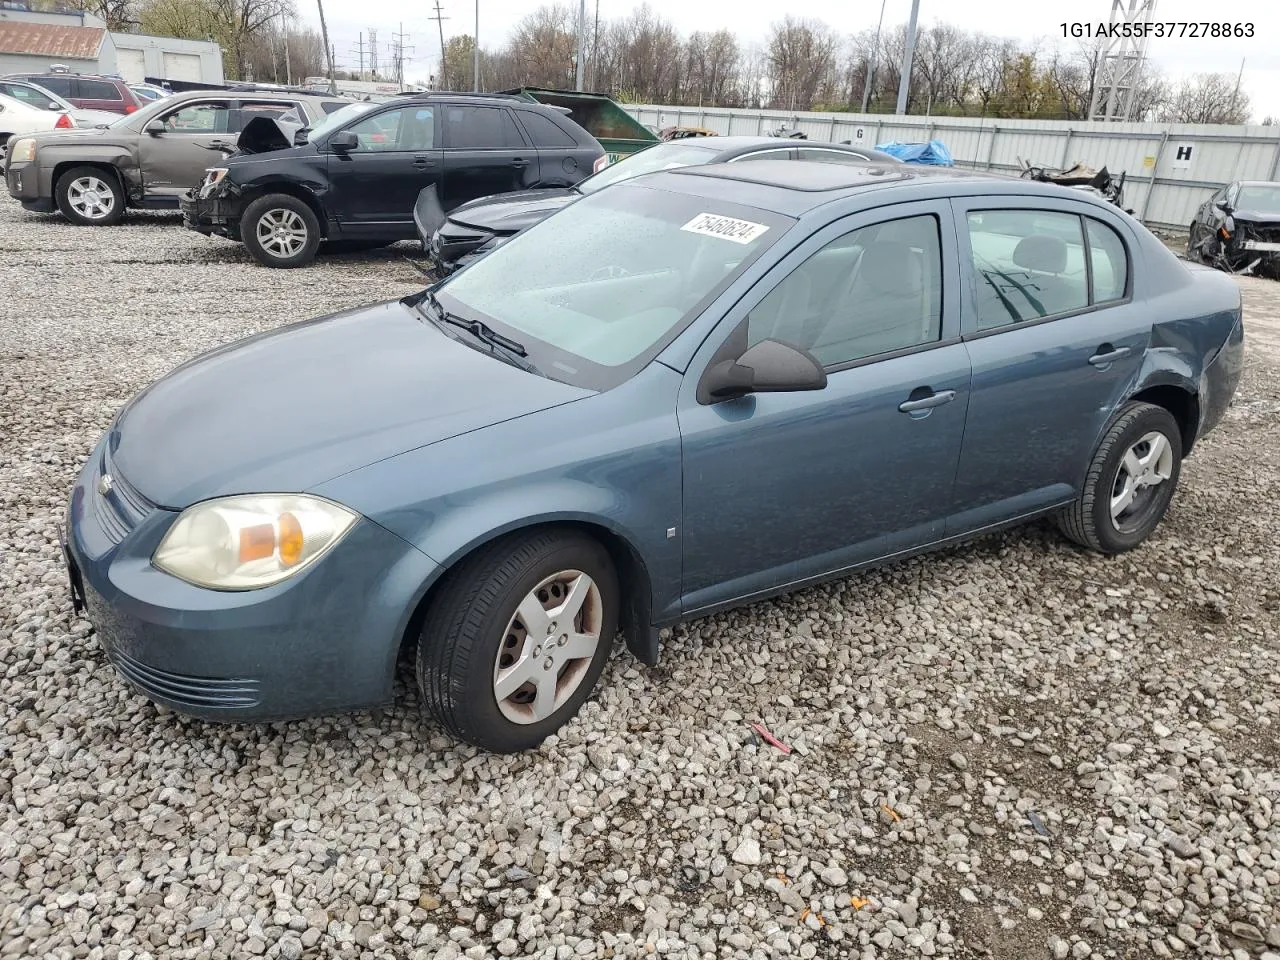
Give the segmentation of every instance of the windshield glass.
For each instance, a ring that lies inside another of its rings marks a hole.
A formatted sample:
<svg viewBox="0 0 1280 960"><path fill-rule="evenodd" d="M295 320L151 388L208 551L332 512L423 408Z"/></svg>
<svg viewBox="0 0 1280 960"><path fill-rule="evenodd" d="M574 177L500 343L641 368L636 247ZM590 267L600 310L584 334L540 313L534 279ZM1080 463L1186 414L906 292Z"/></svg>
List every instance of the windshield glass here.
<svg viewBox="0 0 1280 960"><path fill-rule="evenodd" d="M592 389L607 389L635 374L733 279L792 226L792 219L759 209L628 183L581 199L520 234L436 287L442 306L466 319L480 319L498 332L525 345L531 361L547 376Z"/></svg>
<svg viewBox="0 0 1280 960"><path fill-rule="evenodd" d="M327 115L313 127L309 130L308 137L309 141L314 142L323 135L334 129L341 127L351 120L374 108L377 104L370 102L356 102L347 105Z"/></svg>
<svg viewBox="0 0 1280 960"><path fill-rule="evenodd" d="M606 167L598 173L583 180L576 186L580 193L591 193L605 186L658 170L708 163L717 151L706 147L675 143L662 143L647 148Z"/></svg>
<svg viewBox="0 0 1280 960"><path fill-rule="evenodd" d="M1236 206L1240 210L1249 212L1280 213L1280 183L1272 185L1250 185L1242 186L1237 199Z"/></svg>

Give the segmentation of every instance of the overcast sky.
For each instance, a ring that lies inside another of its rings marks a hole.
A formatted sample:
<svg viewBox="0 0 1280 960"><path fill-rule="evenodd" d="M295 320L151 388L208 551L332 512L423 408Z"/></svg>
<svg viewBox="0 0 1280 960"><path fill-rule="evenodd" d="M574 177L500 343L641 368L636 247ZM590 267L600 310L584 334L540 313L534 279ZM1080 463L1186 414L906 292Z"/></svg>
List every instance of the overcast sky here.
<svg viewBox="0 0 1280 960"><path fill-rule="evenodd" d="M1244 60L1242 88L1249 96L1256 123L1268 114L1280 116L1280 4L1258 0L1213 4L1198 0L1158 0L1155 19L1164 22L1200 21L1217 12L1226 24L1253 24L1252 39L1152 38L1148 54L1166 76L1177 78L1200 72L1238 73ZM650 7L685 35L696 30L712 31L727 26L745 43L762 41L783 10L796 16L821 18L842 34L850 34L876 26L881 4L875 0L853 2L830 0L789 0L783 5L755 0L650 0ZM359 32L376 29L381 60L402 23L406 39L406 80L424 80L437 69L440 35L433 17L435 0L419 0L411 5L388 0L326 0L326 17L340 68L355 68ZM1074 7L1085 13L1061 14L1064 4L1028 3L1024 0L921 0L920 22L923 27L943 20L965 29L1025 41L1072 46L1077 42L1063 37L1062 22L1089 16L1095 24L1110 19L1110 0L1089 0ZM535 0L479 0L481 45L488 48L500 45L515 22L540 4ZM446 37L475 31L476 0L439 0ZM598 0L601 21L626 16L637 4L627 0ZM885 0L885 27L907 22L910 0ZM307 22L319 26L312 0L299 0L299 12ZM588 21L595 17L596 0L587 0Z"/></svg>

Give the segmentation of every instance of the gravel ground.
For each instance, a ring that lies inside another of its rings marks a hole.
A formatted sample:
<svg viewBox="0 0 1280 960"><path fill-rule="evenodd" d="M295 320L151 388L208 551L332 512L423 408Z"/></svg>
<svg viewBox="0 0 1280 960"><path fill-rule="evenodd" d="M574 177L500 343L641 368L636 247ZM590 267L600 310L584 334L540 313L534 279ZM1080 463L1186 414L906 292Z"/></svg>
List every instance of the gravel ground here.
<svg viewBox="0 0 1280 960"><path fill-rule="evenodd" d="M656 671L618 655L582 716L535 754L499 758L460 748L420 718L406 672L393 711L252 728L208 726L163 713L130 692L108 666L86 622L71 618L55 535L72 477L117 408L145 384L199 351L280 323L411 291L419 278L397 254L351 256L298 272L259 269L237 245L186 233L172 215L137 215L117 229L88 230L23 212L5 197L0 213L0 641L4 734L0 742L0 957L60 958L634 956L657 953L683 957L1224 957L1280 959L1280 482L1280 285L1245 278L1249 363L1234 409L1189 462L1168 520L1147 547L1115 560L1076 551L1043 524L695 623L675 632ZM757 720L794 749L788 755L754 737Z"/></svg>

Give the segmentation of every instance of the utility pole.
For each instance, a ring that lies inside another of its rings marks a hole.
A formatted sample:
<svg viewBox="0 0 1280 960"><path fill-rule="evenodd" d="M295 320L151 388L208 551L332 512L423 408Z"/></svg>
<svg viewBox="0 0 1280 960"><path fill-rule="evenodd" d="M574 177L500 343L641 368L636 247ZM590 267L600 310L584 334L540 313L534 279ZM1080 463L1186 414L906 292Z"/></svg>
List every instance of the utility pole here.
<svg viewBox="0 0 1280 960"><path fill-rule="evenodd" d="M439 0L435 1L435 16L427 19L435 20L438 24L440 44L440 52L441 64L439 72L439 89L444 90L448 90L447 77L447 65L445 55L445 42L443 32L443 20L449 17L443 17Z"/></svg>
<svg viewBox="0 0 1280 960"><path fill-rule="evenodd" d="M359 40L357 46L353 48L351 52L356 53L358 58L358 78L364 81L364 50L363 33L359 33Z"/></svg>
<svg viewBox="0 0 1280 960"><path fill-rule="evenodd" d="M912 7L906 37L898 96L895 113L902 116L906 111L914 51L919 7L919 0L912 0Z"/></svg>
<svg viewBox="0 0 1280 960"><path fill-rule="evenodd" d="M1231 113L1234 115L1238 98L1243 72L1245 61L1243 57L1236 84L1231 101Z"/></svg>
<svg viewBox="0 0 1280 960"><path fill-rule="evenodd" d="M284 47L286 71L286 84L292 86L290 55L290 41L289 26L287 18L282 13L282 20L284 28Z"/></svg>
<svg viewBox="0 0 1280 960"><path fill-rule="evenodd" d="M480 92L480 57L479 34L479 0L475 0L475 33L473 47L473 92Z"/></svg>
<svg viewBox="0 0 1280 960"><path fill-rule="evenodd" d="M369 31L369 55L371 79L375 81L378 79L377 35L376 29L371 27Z"/></svg>
<svg viewBox="0 0 1280 960"><path fill-rule="evenodd" d="M585 0L579 0L579 9L577 39L576 74L575 80L577 91L584 91L585 29L585 15L586 11Z"/></svg>
<svg viewBox="0 0 1280 960"><path fill-rule="evenodd" d="M861 107L861 114L867 114L869 99L874 83L875 72L878 65L881 32L885 9L886 0L882 0L882 4L873 49L871 61L868 70L868 74L864 82L864 88Z"/></svg>
<svg viewBox="0 0 1280 960"><path fill-rule="evenodd" d="M599 86L597 71L597 58L599 23L599 0L595 0L595 11L594 18L593 39L590 59L592 88L598 92Z"/></svg>
<svg viewBox="0 0 1280 960"><path fill-rule="evenodd" d="M401 21L400 26L400 32L393 35L395 43L395 60L397 81L402 93L404 88L404 71L403 66L404 60L405 46L404 41L407 35L403 31L403 24Z"/></svg>
<svg viewBox="0 0 1280 960"><path fill-rule="evenodd" d="M322 40L328 59L329 94L336 95L336 82L334 74L334 62L335 58L332 45L328 41L327 28L323 8L323 0L317 0L317 4L322 34Z"/></svg>

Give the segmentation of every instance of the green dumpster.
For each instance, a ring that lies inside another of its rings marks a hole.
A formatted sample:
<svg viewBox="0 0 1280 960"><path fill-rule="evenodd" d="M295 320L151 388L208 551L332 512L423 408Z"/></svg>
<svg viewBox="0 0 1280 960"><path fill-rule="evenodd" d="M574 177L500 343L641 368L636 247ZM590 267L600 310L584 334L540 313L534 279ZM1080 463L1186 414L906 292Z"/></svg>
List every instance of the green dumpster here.
<svg viewBox="0 0 1280 960"><path fill-rule="evenodd" d="M572 119L596 138L606 152L611 163L658 142L658 137L605 94L529 87L523 87L500 92L535 102L568 109Z"/></svg>

